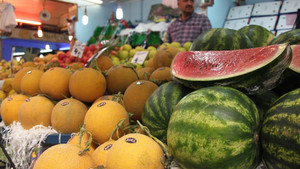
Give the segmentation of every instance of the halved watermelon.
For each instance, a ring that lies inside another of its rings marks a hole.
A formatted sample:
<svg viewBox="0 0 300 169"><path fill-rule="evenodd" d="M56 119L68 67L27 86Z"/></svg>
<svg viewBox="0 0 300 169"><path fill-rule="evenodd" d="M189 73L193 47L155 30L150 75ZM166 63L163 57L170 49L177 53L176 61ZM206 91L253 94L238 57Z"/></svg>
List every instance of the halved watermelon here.
<svg viewBox="0 0 300 169"><path fill-rule="evenodd" d="M251 94L269 90L275 87L278 80L283 72L289 65L291 61L291 50L289 44L279 44L277 45L273 45L262 47L247 49L216 51L190 51L178 53L172 62L171 68L172 76L186 86L196 89L207 86L216 85L229 86L242 89Z"/></svg>
<svg viewBox="0 0 300 169"><path fill-rule="evenodd" d="M273 90L280 96L291 91L296 89L300 87L300 45L291 45L292 53L292 60L288 68L289 69L286 69L281 77L279 85L277 86Z"/></svg>
<svg viewBox="0 0 300 169"><path fill-rule="evenodd" d="M289 67L292 70L300 74L300 45L293 45L291 46L293 55L291 63Z"/></svg>

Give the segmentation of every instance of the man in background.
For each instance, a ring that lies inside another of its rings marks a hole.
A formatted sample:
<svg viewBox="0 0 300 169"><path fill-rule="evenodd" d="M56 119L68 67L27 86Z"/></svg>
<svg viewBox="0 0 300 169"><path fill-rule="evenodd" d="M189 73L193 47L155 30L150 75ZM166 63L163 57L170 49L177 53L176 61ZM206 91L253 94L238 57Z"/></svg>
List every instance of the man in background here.
<svg viewBox="0 0 300 169"><path fill-rule="evenodd" d="M181 12L181 15L169 25L166 34L165 42L171 43L172 42L178 42L182 45L186 42L192 42L203 32L212 28L209 20L208 17L202 14L198 14L194 12L194 0L177 0L177 5Z"/></svg>

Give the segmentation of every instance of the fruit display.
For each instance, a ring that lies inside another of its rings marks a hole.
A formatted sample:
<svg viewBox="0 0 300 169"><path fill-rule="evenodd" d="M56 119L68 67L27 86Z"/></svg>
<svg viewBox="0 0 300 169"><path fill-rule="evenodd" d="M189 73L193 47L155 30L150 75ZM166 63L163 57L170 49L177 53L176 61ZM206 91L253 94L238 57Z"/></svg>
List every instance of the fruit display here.
<svg viewBox="0 0 300 169"><path fill-rule="evenodd" d="M154 46L132 46L128 44L121 45L111 42L86 46L82 58L72 57L70 51L50 54L42 58L38 57L31 61L15 63L12 68L5 68L7 75L3 80L1 97L2 101L0 108L5 133L2 138L17 168L99 168L116 169L120 168L149 169L168 168L187 169L194 168L201 169L232 168L255 169L260 165L271 168L300 168L299 136L299 83L300 79L299 68L299 44L291 45L289 40L300 38L296 30L281 37L276 37L257 26L250 26L238 31L225 28L212 29L202 34L193 42L187 42L182 45L178 42L164 43ZM42 150L42 146L47 145L50 137L59 140ZM90 58L103 48L108 47L100 56ZM273 41L278 38L283 39L278 44Z"/></svg>

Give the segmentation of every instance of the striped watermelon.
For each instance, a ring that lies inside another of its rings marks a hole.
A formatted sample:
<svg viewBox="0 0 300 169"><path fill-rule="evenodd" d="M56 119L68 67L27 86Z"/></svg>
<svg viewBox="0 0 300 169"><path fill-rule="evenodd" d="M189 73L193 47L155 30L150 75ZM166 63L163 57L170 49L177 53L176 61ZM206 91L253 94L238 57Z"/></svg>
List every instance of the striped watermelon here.
<svg viewBox="0 0 300 169"><path fill-rule="evenodd" d="M247 25L238 30L239 31L245 34L249 37L252 42L254 47L258 47L267 46L269 42L273 39L275 35L270 31L264 27L259 25Z"/></svg>
<svg viewBox="0 0 300 169"><path fill-rule="evenodd" d="M171 70L172 76L186 86L197 89L202 87L216 85L228 86L240 89L252 94L268 90L274 88L283 71L288 67L291 61L291 50L289 45L285 44L278 45L273 45L262 47L247 49L216 51L190 51L178 53L173 60L171 66Z"/></svg>
<svg viewBox="0 0 300 169"><path fill-rule="evenodd" d="M283 33L274 38L269 44L270 45L276 44L289 43L291 45L296 44L300 44L300 29L294 29L296 30L291 30Z"/></svg>
<svg viewBox="0 0 300 169"><path fill-rule="evenodd" d="M256 106L252 100L240 91L227 87L215 86L200 89L190 93L180 100L171 116L167 133L167 142L171 152L177 162L182 168L209 169L235 169L239 168L244 169L251 169L257 166L259 162L259 149L258 139L260 123L259 114Z"/></svg>
<svg viewBox="0 0 300 169"><path fill-rule="evenodd" d="M288 93L280 97L272 106L267 112L262 126L261 138L263 154L263 158L266 164L269 169L300 169L300 88Z"/></svg>
<svg viewBox="0 0 300 169"><path fill-rule="evenodd" d="M190 51L200 51L221 50L227 50L244 49L250 48L254 47L250 39L243 33L236 30L225 28L215 28L204 32L199 35L194 41L190 49Z"/></svg>
<svg viewBox="0 0 300 169"><path fill-rule="evenodd" d="M142 115L142 121L144 125L148 127L152 135L159 139L166 144L167 140L167 131L169 120L175 106L180 100L182 98L192 90L188 88L175 81L171 81L166 83L165 83L155 90L147 100L145 104L144 109Z"/></svg>

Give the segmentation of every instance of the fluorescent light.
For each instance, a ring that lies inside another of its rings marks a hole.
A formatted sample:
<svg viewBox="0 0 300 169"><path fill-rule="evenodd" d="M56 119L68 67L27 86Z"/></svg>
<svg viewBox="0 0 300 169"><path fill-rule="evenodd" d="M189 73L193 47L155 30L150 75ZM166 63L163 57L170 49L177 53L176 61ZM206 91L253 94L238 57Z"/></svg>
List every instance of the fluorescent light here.
<svg viewBox="0 0 300 169"><path fill-rule="evenodd" d="M63 47L59 48L59 51L68 50L70 50L70 47Z"/></svg>
<svg viewBox="0 0 300 169"><path fill-rule="evenodd" d="M123 18L123 11L119 3L117 10L116 11L116 18L119 20Z"/></svg>
<svg viewBox="0 0 300 169"><path fill-rule="evenodd" d="M103 5L103 1L101 0L85 0L85 1L97 4L101 5L102 3Z"/></svg>
<svg viewBox="0 0 300 169"><path fill-rule="evenodd" d="M25 52L15 52L14 51L13 56L20 56L25 55Z"/></svg>
<svg viewBox="0 0 300 169"><path fill-rule="evenodd" d="M33 21L20 19L16 19L16 22L24 23L34 25L41 25L42 23L37 21Z"/></svg>
<svg viewBox="0 0 300 169"><path fill-rule="evenodd" d="M46 50L48 49L43 49L39 51L41 52L39 53L46 53L54 51L52 49Z"/></svg>

